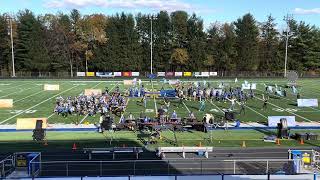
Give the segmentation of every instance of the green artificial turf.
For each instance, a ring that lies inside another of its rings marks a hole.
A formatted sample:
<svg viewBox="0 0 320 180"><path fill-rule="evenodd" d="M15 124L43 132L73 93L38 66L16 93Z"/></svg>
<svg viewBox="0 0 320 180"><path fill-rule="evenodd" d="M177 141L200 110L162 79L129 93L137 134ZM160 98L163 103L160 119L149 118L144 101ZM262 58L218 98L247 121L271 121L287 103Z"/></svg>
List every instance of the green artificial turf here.
<svg viewBox="0 0 320 180"><path fill-rule="evenodd" d="M96 124L99 120L99 115L85 118L72 115L65 118L53 113L53 109L55 105L56 97L60 96L64 97L80 95L86 89L95 88L104 90L106 86L111 90L118 85L122 91L126 92L129 86L124 86L122 80L113 79L115 80L12 80L1 80L0 85L0 99L13 99L14 103L14 107L9 109L0 109L0 125L12 124L16 123L17 118L38 118L43 117L48 119L49 124L55 124L59 123L64 124L79 123L81 120ZM263 111L261 108L263 103L261 99L265 89L264 84L272 85L285 86L288 80L283 79L248 79L249 82L256 83L258 88L255 92L256 98L247 100L246 109L246 114L238 115L235 117L243 123L252 122L258 122L266 124L268 116L296 116L296 121L305 122L318 122L320 119L320 107L308 108L299 108L296 104L296 96L292 94L291 90L287 89L288 97L283 97L271 96L267 110ZM150 147L160 146L189 145L196 145L200 142L205 145L209 145L225 147L240 147L243 141L246 141L247 146L274 146L274 144L265 143L260 139L265 135L271 134L274 132L260 132L253 130L213 131L211 140L210 134L192 131L193 132L176 133L177 141L173 143L175 140L173 132L162 132L163 139L159 141L157 145L150 145ZM141 146L146 138L141 134L130 132L121 132L101 134L90 132L48 132L47 136L49 143L49 147L55 144L59 147L69 147L73 142L77 141L84 146L120 146L125 143L133 145L137 145ZM201 120L205 113L212 113L216 118L224 116L223 109L229 108L231 102L206 102L206 108L204 112L198 112L199 102L193 101L184 101L184 105L178 108L178 100L171 100L171 104L169 110L170 115L175 109L179 117L186 117L190 111L194 112L197 118ZM137 117L141 111L145 111L147 116L154 117L157 108L164 104L163 99L155 99L151 98L147 100L147 109L139 102L141 98L129 98L128 105L123 116L127 116L130 112ZM1 149L7 145L26 147L33 146L38 143L32 142L31 133L21 132L13 133L0 133L0 141ZM320 98L320 79L300 79L298 83L302 98ZM226 83L233 87L241 86L245 79L239 79L238 83L234 83L234 79L192 79L190 83L197 81L210 83L212 87L217 87L220 82ZM164 84L159 80L153 80L152 82L148 81L143 83L148 90L172 89L173 87L168 84ZM43 86L46 83L60 85L60 91L43 91ZM296 141L284 141L283 145L293 146L300 145ZM319 141L310 142L311 145L320 145ZM118 122L120 117L115 116L115 121ZM239 106L236 106L236 112L239 111ZM113 142L109 144L112 136Z"/></svg>

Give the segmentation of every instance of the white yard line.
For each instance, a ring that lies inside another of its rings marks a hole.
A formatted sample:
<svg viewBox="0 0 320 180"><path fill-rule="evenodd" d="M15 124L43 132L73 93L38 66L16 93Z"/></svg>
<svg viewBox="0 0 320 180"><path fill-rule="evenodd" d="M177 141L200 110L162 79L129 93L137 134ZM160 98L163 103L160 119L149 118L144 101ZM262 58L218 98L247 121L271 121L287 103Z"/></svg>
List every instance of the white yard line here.
<svg viewBox="0 0 320 180"><path fill-rule="evenodd" d="M54 115L57 113L52 113L51 115L46 118L49 119Z"/></svg>
<svg viewBox="0 0 320 180"><path fill-rule="evenodd" d="M182 101L183 104L186 109L187 109L188 113L192 112L190 110L184 102ZM175 88L171 85L173 84L170 84L171 88L173 88L173 89Z"/></svg>
<svg viewBox="0 0 320 180"><path fill-rule="evenodd" d="M13 92L6 95L0 96L0 98L6 97L11 95L14 94L23 92L23 91L31 89L32 88L27 88L29 89L21 89L18 91Z"/></svg>
<svg viewBox="0 0 320 180"><path fill-rule="evenodd" d="M184 102L182 102L185 107L189 113L191 112Z"/></svg>
<svg viewBox="0 0 320 180"><path fill-rule="evenodd" d="M58 96L75 88L79 86L75 86L73 87L72 87L62 92L60 92L60 93L53 96L37 104L27 109L26 109L23 111L11 117L6 119L1 122L0 123L1 124L2 124L22 114L29 110L33 109L33 108L38 106Z"/></svg>
<svg viewBox="0 0 320 180"><path fill-rule="evenodd" d="M83 124L81 123L87 118L89 114L86 114L81 120L79 123L79 124Z"/></svg>
<svg viewBox="0 0 320 180"><path fill-rule="evenodd" d="M127 109L128 104L130 100L130 98L128 98L128 100L126 104L126 106L119 120L119 124L121 123L121 119L122 120L125 113Z"/></svg>
<svg viewBox="0 0 320 180"><path fill-rule="evenodd" d="M0 89L1 90L3 90L1 91L11 89L15 88L26 85L28 83L23 83L25 84L22 84L15 86L3 89Z"/></svg>
<svg viewBox="0 0 320 180"><path fill-rule="evenodd" d="M218 110L224 114L225 112L215 104L208 100L207 101L209 102L217 108L218 108Z"/></svg>
<svg viewBox="0 0 320 180"><path fill-rule="evenodd" d="M246 105L243 105L248 108L252 111L267 119L268 119L268 117L264 115L250 107ZM239 104L241 103L237 102L238 105L241 105Z"/></svg>
<svg viewBox="0 0 320 180"><path fill-rule="evenodd" d="M153 97L154 101L155 111L157 115L157 110L158 110L155 96ZM151 80L152 90L154 92L153 80Z"/></svg>
<svg viewBox="0 0 320 180"><path fill-rule="evenodd" d="M43 90L40 91L35 93L27 96L23 98L16 101L12 101L15 103L22 101L23 101L23 100L38 94L44 92Z"/></svg>
<svg viewBox="0 0 320 180"><path fill-rule="evenodd" d="M283 109L285 109L283 110L289 113L299 117L310 122L314 122L313 121L300 115L294 113L286 110L285 108L278 106L272 103L269 102L267 103L275 107ZM264 100L255 96L255 98L261 100L259 101L263 101Z"/></svg>
<svg viewBox="0 0 320 180"><path fill-rule="evenodd" d="M48 119L55 115L57 113L52 113L51 115L46 118ZM101 84L103 82L101 82L92 87L90 88L94 88ZM87 114L81 121L80 123L89 115ZM78 86L80 85L75 85Z"/></svg>
<svg viewBox="0 0 320 180"><path fill-rule="evenodd" d="M25 99L26 99L35 95L39 94L46 91L42 90L40 90L40 91L27 96L23 98L13 102L16 103L24 100ZM66 84L64 82L59 85ZM33 81L32 81L33 83L35 82ZM37 85L36 87L38 87Z"/></svg>

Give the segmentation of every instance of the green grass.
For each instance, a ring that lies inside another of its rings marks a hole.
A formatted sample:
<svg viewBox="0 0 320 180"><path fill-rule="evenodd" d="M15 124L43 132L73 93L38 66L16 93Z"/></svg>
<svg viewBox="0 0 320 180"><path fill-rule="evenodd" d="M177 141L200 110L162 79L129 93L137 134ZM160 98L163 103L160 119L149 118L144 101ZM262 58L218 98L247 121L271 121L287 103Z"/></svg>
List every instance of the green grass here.
<svg viewBox="0 0 320 180"><path fill-rule="evenodd" d="M104 89L105 87L114 88L117 83L108 81L84 81L78 80L74 81L68 80L3 80L0 84L0 99L14 99L14 107L9 109L0 109L0 124L14 124L17 118L38 117L50 117L49 123L63 123L68 124L80 121L83 117L74 116L70 116L66 118L56 115L52 115L56 97L61 96L65 97L78 95L86 89L91 88L95 88ZM288 89L288 96L279 98L275 96L271 97L270 102L266 111L261 110L262 104L261 95L264 91L264 87L263 83L270 84L278 84L278 86L285 85L287 80L279 79L250 79L250 82L258 83L256 93L257 98L247 101L246 115L238 115L237 118L244 122L258 122L267 123L267 116L276 115L291 115L296 116L296 121L319 121L320 112L320 108L298 108L296 105L296 98ZM221 110L229 107L231 103L215 102L206 102L206 108L205 112L198 112L199 102L185 101L185 106L177 108L177 100L172 100L169 114L175 109L180 117L187 116L188 110L193 111L198 118L202 118L205 113L211 113L216 116L224 116ZM155 116L155 106L159 107L164 104L162 99L148 99L147 105L146 109L139 103L140 98L131 98L128 104L125 115L131 112L136 116L141 112L147 109L153 111L145 113L149 116ZM320 79L301 79L298 83L301 87L302 97L307 98L316 98L320 99L320 94L316 92L320 89ZM60 84L60 91L56 91L50 92L42 90L44 83L56 84ZM163 87L166 89L173 88L167 84L163 84L159 81L153 81L155 91ZM206 81L211 83L211 86L216 86L221 81L232 81L232 80L211 80L206 79ZM122 80L117 80L122 91L126 91L128 87L123 85ZM93 123L98 121L99 117L88 117L86 120ZM149 82L145 82L146 89L152 89L152 84ZM240 86L243 80L240 80L236 85L232 82L229 84L233 86ZM239 107L235 108L239 111ZM293 109L293 112L288 112ZM280 111L276 109L282 109Z"/></svg>
<svg viewBox="0 0 320 180"><path fill-rule="evenodd" d="M94 132L47 132L48 145L44 145L44 142L36 142L32 141L32 132L22 132L0 133L0 152L29 151L48 151L71 150L73 143L76 143L79 149L97 147L123 147L121 146L131 147L144 146L142 139L147 140L148 138L140 134L129 131L122 131L113 133L110 132L102 134ZM151 150L155 150L156 147L163 146L196 146L201 143L202 146L225 147L241 147L242 143L245 141L247 147L279 147L274 143L263 142L262 139L265 135L265 133L253 130L229 131L218 130L212 132L212 140L210 137L210 133L206 133L193 131L182 133L176 133L178 142L176 142L173 133L168 131L161 133L161 140L158 140L158 144L145 146ZM320 145L320 141L306 141L304 145L300 145L298 141L294 140L287 140L283 139L281 143L280 147L303 147L318 146ZM292 133L301 132L312 132L320 135L320 130L314 130L310 131L302 130L297 131L292 131ZM274 133L274 131L270 131L269 133Z"/></svg>

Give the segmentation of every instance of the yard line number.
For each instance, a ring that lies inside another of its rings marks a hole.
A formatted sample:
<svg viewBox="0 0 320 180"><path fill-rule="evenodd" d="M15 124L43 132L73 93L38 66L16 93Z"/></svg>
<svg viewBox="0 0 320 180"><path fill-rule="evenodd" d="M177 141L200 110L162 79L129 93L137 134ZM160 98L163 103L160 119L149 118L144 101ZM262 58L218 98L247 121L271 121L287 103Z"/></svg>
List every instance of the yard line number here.
<svg viewBox="0 0 320 180"><path fill-rule="evenodd" d="M283 109L285 108L274 108L271 110L278 112L297 112L298 110L299 109L287 108Z"/></svg>
<svg viewBox="0 0 320 180"><path fill-rule="evenodd" d="M10 110L9 112L12 114L16 114L23 113L23 111L25 110ZM28 110L24 112L24 113L28 114L32 114L36 112L38 110Z"/></svg>

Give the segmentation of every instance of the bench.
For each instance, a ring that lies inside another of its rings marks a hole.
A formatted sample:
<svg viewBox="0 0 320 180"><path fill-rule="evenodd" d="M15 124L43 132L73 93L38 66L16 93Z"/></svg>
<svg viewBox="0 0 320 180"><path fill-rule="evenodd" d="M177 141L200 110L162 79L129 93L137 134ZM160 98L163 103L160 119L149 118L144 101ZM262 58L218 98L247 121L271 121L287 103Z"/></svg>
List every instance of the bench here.
<svg viewBox="0 0 320 180"><path fill-rule="evenodd" d="M139 153L142 153L143 151L144 150L140 147L116 147L112 148L83 148L84 153L89 155L88 156L90 161L92 158L92 154L111 154L113 155L113 159L115 159L115 154L117 153L121 154L122 153L134 153L136 155L136 159L140 158L139 157Z"/></svg>
<svg viewBox="0 0 320 180"><path fill-rule="evenodd" d="M161 147L157 148L157 156L164 158L165 157L165 153L182 153L183 158L185 158L185 153L199 153L204 152L205 157L208 158L208 154L209 152L213 152L213 147Z"/></svg>

